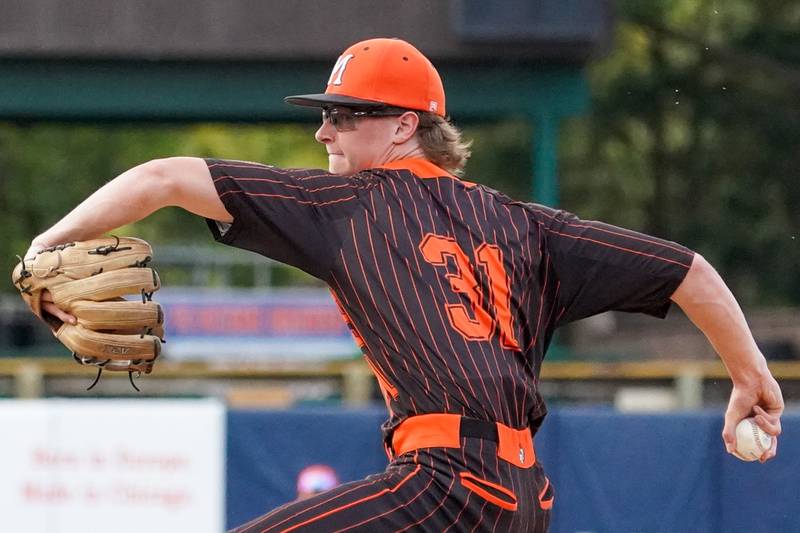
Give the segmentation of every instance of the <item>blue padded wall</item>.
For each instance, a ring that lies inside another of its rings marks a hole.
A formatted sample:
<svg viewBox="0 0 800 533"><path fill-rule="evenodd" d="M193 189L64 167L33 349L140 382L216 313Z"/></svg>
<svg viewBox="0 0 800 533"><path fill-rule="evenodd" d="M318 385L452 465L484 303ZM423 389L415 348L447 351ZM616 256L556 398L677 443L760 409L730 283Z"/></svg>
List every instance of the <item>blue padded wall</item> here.
<svg viewBox="0 0 800 533"><path fill-rule="evenodd" d="M552 409L536 439L537 454L556 488L556 497L551 532L740 532L744 533L800 531L800 489L796 488L800 472L800 412L788 413L783 420L784 429L778 458L765 465L744 463L726 454L721 441L722 412L708 411L658 415L624 415L608 409L590 408ZM305 466L316 463L328 464L338 472L341 481L350 481L384 469L387 461L382 447L379 426L386 416L383 409L350 411L335 409L306 409L283 411L230 411L228 420L227 481L227 522L231 528L294 498L297 474Z"/></svg>

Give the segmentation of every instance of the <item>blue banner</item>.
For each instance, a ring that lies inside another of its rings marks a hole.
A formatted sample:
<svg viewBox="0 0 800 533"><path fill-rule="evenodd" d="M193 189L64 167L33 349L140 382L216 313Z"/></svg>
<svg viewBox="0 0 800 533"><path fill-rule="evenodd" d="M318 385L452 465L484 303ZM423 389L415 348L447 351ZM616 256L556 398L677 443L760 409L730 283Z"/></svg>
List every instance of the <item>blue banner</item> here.
<svg viewBox="0 0 800 533"><path fill-rule="evenodd" d="M166 340L165 354L174 359L199 359L223 356L242 359L309 361L353 356L358 350L342 317L329 292L325 290L276 290L262 291L226 289L205 291L166 289L159 292L157 300L164 308L166 318L165 329Z"/></svg>

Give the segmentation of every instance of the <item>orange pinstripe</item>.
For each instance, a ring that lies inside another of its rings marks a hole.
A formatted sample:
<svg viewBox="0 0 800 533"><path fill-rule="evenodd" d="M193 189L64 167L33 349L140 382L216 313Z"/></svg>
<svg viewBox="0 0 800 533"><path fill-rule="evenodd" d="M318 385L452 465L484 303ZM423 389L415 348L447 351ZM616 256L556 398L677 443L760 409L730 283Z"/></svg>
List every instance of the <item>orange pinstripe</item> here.
<svg viewBox="0 0 800 533"><path fill-rule="evenodd" d="M302 200L292 196L266 193L253 193L241 190L232 190L221 193L218 197L222 198L230 194L243 194L247 196L256 197L274 198L292 200L300 204L307 205L322 206L334 204L355 199L358 198L354 195L334 200L323 202L318 202Z"/></svg>
<svg viewBox="0 0 800 533"><path fill-rule="evenodd" d="M390 489L386 488L370 496L365 497L321 514L284 530L283 533L287 533L331 515L341 511L374 499L388 493L393 493L403 486L406 482L417 474L420 470L422 466L418 465L415 469L407 475L395 486ZM263 530L262 533L265 533L269 530Z"/></svg>
<svg viewBox="0 0 800 533"><path fill-rule="evenodd" d="M565 237L573 239L582 240L611 248L617 249L624 252L649 257L658 260L678 265L688 269L692 265L651 254L638 251L598 240L585 237L572 235L554 230L549 228L545 228L546 231Z"/></svg>

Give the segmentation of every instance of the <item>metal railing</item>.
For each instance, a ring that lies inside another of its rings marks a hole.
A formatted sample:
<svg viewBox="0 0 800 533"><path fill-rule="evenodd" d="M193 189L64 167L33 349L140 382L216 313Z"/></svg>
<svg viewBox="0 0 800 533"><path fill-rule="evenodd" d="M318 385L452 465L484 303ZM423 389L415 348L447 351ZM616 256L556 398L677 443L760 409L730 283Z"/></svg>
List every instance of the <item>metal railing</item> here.
<svg viewBox="0 0 800 533"><path fill-rule="evenodd" d="M367 365L360 359L308 364L274 364L223 361L211 363L163 361L156 365L153 374L141 377L139 383L145 396L213 396L240 403L289 404L318 399L334 399L346 405L358 406L379 400L373 377ZM622 389L634 387L648 387L673 395L673 408L691 409L725 400L730 388L727 371L719 361L659 361L611 363L603 362L559 362L545 362L541 374L541 390L546 397L562 401L612 402ZM65 357L61 358L0 358L0 393L8 397L31 398L54 396L94 397L98 396L139 396L131 387L126 374L106 372L98 387L90 393L84 391L94 377L94 368L81 367ZM784 387L787 400L798 397L796 392L800 387L800 362L772 362L769 367Z"/></svg>

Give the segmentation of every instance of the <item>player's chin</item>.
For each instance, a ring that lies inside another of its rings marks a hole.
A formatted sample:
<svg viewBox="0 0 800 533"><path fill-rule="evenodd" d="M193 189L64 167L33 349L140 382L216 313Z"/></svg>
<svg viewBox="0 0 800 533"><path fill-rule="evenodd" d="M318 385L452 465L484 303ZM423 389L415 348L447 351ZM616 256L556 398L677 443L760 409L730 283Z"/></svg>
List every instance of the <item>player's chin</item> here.
<svg viewBox="0 0 800 533"><path fill-rule="evenodd" d="M328 158L329 160L329 172L336 174L347 174L352 173L351 165L343 155L337 154L329 154Z"/></svg>

